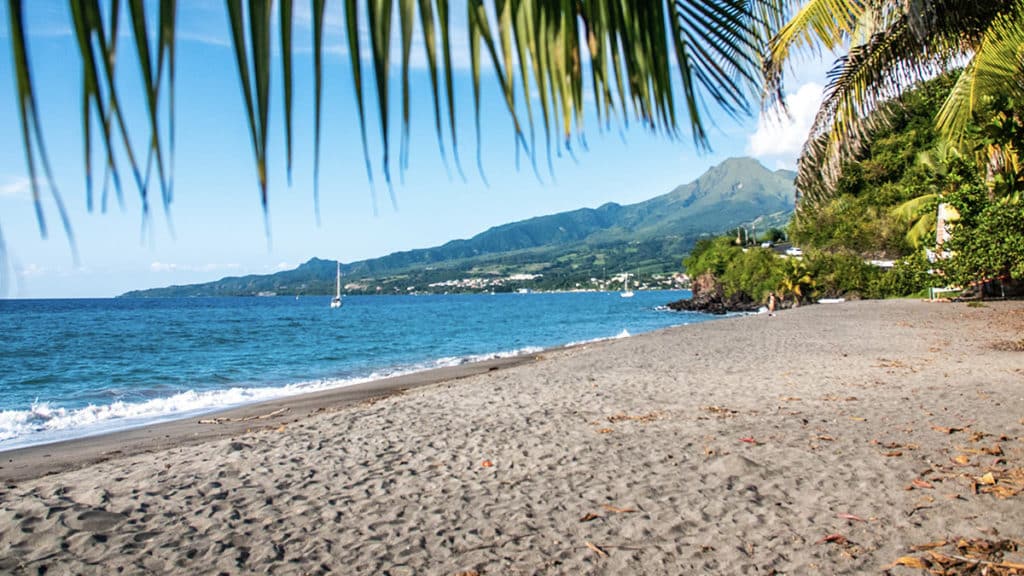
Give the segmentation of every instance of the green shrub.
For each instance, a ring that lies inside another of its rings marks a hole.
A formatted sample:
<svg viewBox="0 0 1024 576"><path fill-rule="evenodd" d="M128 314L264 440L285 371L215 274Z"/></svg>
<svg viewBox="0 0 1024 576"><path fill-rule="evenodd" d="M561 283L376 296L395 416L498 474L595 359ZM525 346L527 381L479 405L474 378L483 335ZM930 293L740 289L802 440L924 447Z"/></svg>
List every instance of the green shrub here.
<svg viewBox="0 0 1024 576"><path fill-rule="evenodd" d="M942 285L946 283L943 277L929 272L930 266L923 253L918 252L896 262L893 268L878 275L874 282L873 291L877 297L901 297L913 295L929 288Z"/></svg>
<svg viewBox="0 0 1024 576"><path fill-rule="evenodd" d="M816 289L816 296L820 298L829 298L854 295L864 297L874 297L873 283L879 272L877 268L865 263L861 257L855 254L846 252L834 253L820 252L814 251L806 257L808 272L815 281Z"/></svg>

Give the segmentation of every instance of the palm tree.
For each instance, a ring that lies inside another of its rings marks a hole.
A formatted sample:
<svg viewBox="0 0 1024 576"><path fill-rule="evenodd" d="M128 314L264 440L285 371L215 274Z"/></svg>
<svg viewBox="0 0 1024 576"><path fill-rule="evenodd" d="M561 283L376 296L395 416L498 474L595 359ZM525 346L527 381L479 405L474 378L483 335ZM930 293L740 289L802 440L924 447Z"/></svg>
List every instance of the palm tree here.
<svg viewBox="0 0 1024 576"><path fill-rule="evenodd" d="M631 117L649 129L675 139L680 136L679 108L698 147L708 147L704 104L710 101L733 117L753 113L760 90L760 52L780 23L786 0L491 0L466 0L465 19L471 58L473 98L478 138L483 60L489 61L515 128L517 146L536 163L538 131L550 162L552 149L571 146L573 134L583 135L585 90L592 93L593 108L600 123L627 123ZM175 78L177 0L153 0L158 13L153 26L144 0L128 0L125 14L142 78L149 122L144 146L133 147L122 111L122 97L115 82L122 1L81 0L69 3L83 69L83 124L88 205L92 205L92 154L95 138L102 152L105 171L120 188L116 149L121 149L147 214L149 182L155 170L165 209L173 197ZM415 27L420 27L428 68L438 144L445 158L446 142L459 169L451 43L451 16L447 0L345 0L336 3L342 9L368 177L371 164L367 142L367 93L373 92L382 140L381 166L390 187L393 146L391 115L400 106L390 99L389 77L392 66L392 39L399 52L401 82L399 170L407 166L410 111L409 66ZM286 164L290 175L292 151L292 54L293 0L277 0L280 50L272 49L273 0L225 0L261 197L266 210L270 96L283 93ZM70 239L71 231L51 175L32 79L32 66L22 13L27 0L7 0L23 144L41 231L46 234L38 175L44 176ZM318 173L325 0L311 0L314 73L314 176ZM279 56L284 86L272 88L270 69ZM367 31L368 47L359 40Z"/></svg>
<svg viewBox="0 0 1024 576"><path fill-rule="evenodd" d="M968 122L977 106L992 94L1024 95L1024 0L993 0L985 2L958 0L807 0L771 41L764 69L769 104L781 99L785 66L797 50L810 47L832 51L845 51L831 69L824 99L814 122L798 166L797 184L804 200L813 202L830 197L844 162L860 153L866 135L876 126L887 121L882 105L919 81L966 63L962 74L938 117L938 126L947 139L958 145L964 144Z"/></svg>
<svg viewBox="0 0 1024 576"><path fill-rule="evenodd" d="M807 295L808 291L814 287L814 281L807 269L807 265L795 257L791 257L786 260L782 270L782 277L779 284L778 290L784 301L787 296L791 296L794 307L799 306L800 301Z"/></svg>

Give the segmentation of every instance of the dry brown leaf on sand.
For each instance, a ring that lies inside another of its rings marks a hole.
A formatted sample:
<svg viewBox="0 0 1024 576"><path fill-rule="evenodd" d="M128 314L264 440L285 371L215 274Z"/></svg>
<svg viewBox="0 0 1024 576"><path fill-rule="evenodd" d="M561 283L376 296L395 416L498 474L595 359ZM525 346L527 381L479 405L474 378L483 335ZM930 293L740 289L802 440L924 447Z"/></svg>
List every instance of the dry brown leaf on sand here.
<svg viewBox="0 0 1024 576"><path fill-rule="evenodd" d="M924 480L919 478L915 478L911 483L912 486L917 488L924 489L934 489L934 486L930 483Z"/></svg>
<svg viewBox="0 0 1024 576"><path fill-rule="evenodd" d="M607 557L608 553L598 546L589 541L585 541L585 545L596 554L601 557Z"/></svg>
<svg viewBox="0 0 1024 576"><path fill-rule="evenodd" d="M919 545L913 546L910 548L915 551L924 551L942 547L950 543L948 540L942 540L940 541L935 541Z"/></svg>
<svg viewBox="0 0 1024 576"><path fill-rule="evenodd" d="M582 523L587 522L597 519L602 517L598 514L592 513L587 513L578 520Z"/></svg>
<svg viewBox="0 0 1024 576"><path fill-rule="evenodd" d="M837 518L855 521L864 522L868 522L865 519L855 515L847 513L841 513L837 514Z"/></svg>
<svg viewBox="0 0 1024 576"><path fill-rule="evenodd" d="M838 533L833 533L827 535L815 543L819 544L824 543L846 544L849 541L846 537Z"/></svg>
<svg viewBox="0 0 1024 576"><path fill-rule="evenodd" d="M910 568L915 568L924 570L930 567L931 563L924 559L912 556L904 556L896 559L890 566L885 568L888 569L898 566L902 566Z"/></svg>

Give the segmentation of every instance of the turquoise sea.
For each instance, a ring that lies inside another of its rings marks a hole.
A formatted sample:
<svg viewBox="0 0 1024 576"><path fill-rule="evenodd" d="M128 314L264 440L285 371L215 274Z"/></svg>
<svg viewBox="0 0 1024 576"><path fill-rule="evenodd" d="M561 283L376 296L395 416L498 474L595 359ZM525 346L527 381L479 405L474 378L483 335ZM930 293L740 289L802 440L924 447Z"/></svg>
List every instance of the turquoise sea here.
<svg viewBox="0 0 1024 576"><path fill-rule="evenodd" d="M637 291L634 298L621 298L617 292L345 297L343 308L331 310L328 297L53 300L0 300L0 450L116 430L272 398L347 385L381 377L580 342L630 336L664 327L710 320L708 315L667 311L662 305L690 295L684 291Z"/></svg>

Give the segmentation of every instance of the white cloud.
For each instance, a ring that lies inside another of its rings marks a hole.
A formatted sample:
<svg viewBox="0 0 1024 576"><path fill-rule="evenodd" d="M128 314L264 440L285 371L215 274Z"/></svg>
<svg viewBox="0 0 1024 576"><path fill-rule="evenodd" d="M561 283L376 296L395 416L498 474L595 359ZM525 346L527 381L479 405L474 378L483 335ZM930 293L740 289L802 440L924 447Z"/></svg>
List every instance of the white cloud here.
<svg viewBox="0 0 1024 576"><path fill-rule="evenodd" d="M44 276L52 272L48 268L42 267L33 263L22 266L16 266L16 274L21 277L26 278L30 278Z"/></svg>
<svg viewBox="0 0 1024 576"><path fill-rule="evenodd" d="M181 265L173 263L166 263L158 261L153 261L150 265L150 271L159 273L168 272L209 272L221 270L235 270L240 268L239 264L232 263L226 264L217 264L213 263L201 265Z"/></svg>
<svg viewBox="0 0 1024 576"><path fill-rule="evenodd" d="M31 181L28 177L21 176L13 178L5 178L0 185L0 198L22 198L26 199L30 197L31 185Z"/></svg>
<svg viewBox="0 0 1024 576"><path fill-rule="evenodd" d="M187 30L178 32L177 37L179 41L191 42L219 47L233 47L230 37L226 34L208 33Z"/></svg>
<svg viewBox="0 0 1024 576"><path fill-rule="evenodd" d="M787 94L786 99L789 109L789 116L772 113L763 113L759 119L756 131L748 137L747 153L768 164L773 164L777 167L794 168L823 97L823 86L814 82L804 83L795 93Z"/></svg>

